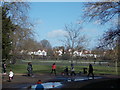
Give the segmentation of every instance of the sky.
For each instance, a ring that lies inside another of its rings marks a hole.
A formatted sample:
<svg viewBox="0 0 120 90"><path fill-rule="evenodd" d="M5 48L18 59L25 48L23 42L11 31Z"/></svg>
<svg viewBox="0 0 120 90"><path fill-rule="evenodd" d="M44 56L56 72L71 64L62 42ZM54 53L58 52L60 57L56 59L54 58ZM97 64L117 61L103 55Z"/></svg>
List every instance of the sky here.
<svg viewBox="0 0 120 90"><path fill-rule="evenodd" d="M78 24L78 23L82 25L83 28L82 29L81 33L85 35L88 39L89 43L86 48L90 49L94 48L97 44L98 40L98 38L100 38L104 32L109 26L103 26L99 25L99 22L95 21L94 22L86 23L82 24L83 17L82 19L81 16L84 13L83 8L83 3L81 2L31 2L30 5L29 15L30 19L34 24L35 25L33 31L34 29L35 34L34 39L38 41L38 42L44 39L48 40L54 48L56 46L61 46L63 45L61 41L59 40L62 40L64 35L66 34L65 29L64 31L64 26L67 24L74 23Z"/></svg>
<svg viewBox="0 0 120 90"><path fill-rule="evenodd" d="M2 0L0 1L13 2L110 2L114 1L115 2L119 2L119 0Z"/></svg>

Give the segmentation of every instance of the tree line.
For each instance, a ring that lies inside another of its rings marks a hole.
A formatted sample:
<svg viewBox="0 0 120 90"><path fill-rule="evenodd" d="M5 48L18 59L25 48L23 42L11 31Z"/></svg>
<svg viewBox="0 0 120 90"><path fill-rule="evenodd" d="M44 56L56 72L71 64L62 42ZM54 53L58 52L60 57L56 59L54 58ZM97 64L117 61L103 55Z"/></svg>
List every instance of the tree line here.
<svg viewBox="0 0 120 90"><path fill-rule="evenodd" d="M52 47L49 42L50 41L44 40L38 42L32 38L34 38L34 32L32 31L34 26L34 24L29 21L29 16L28 18L27 14L30 8L28 2L2 2L1 8L2 16L2 57L2 61L9 61L11 58L14 62L15 61L19 51L21 50L25 50L29 51L36 50L41 48L42 49L44 48L48 50L50 55L52 53L51 49ZM95 48L94 51L100 50L104 50L104 51L108 50L109 52L111 51L116 59L116 60L120 61L119 60L120 53L119 55L120 49L120 34L119 21L118 17L120 10L119 12L119 7L120 3L118 2L90 2L86 3L83 3L85 8L83 17L85 22L90 22L96 20L98 20L102 26L106 24L112 20L118 19L118 22L114 24L112 24L110 28L104 33L103 37L99 39L100 43L99 43L98 47ZM70 48L72 51L72 55L74 50L80 50L84 49L87 42L87 38L85 36L81 35L81 32L82 26L77 26L73 24L68 24L70 25L65 25L65 26L64 30L68 33L64 36L64 40L62 40L63 46L66 48ZM72 63L72 58L71 61Z"/></svg>

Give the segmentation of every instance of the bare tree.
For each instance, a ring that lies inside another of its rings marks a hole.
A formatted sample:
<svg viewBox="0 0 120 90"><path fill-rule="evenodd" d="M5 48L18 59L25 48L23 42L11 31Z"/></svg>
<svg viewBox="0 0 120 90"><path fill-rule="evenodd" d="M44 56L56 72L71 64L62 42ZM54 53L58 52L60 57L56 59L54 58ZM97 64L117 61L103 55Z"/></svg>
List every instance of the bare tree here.
<svg viewBox="0 0 120 90"><path fill-rule="evenodd" d="M42 49L51 49L52 47L49 41L44 39L45 40L41 40L41 42L40 42L42 47L44 48Z"/></svg>
<svg viewBox="0 0 120 90"><path fill-rule="evenodd" d="M87 20L91 21L95 20L99 21L102 25L104 25L109 22L109 23L112 22L112 24L110 28L109 27L108 31L105 32L103 36L100 40L101 41L100 46L101 47L108 46L109 48L112 44L112 47L114 42L114 46L114 47L118 44L115 44L116 43L120 43L118 39L120 38L120 22L118 18L118 17L120 10L119 8L120 2L118 2L115 0L109 1L111 0L104 0L107 2L92 2L86 3L84 4L85 10L85 12L83 17ZM116 19L116 23L113 24L113 20L114 22Z"/></svg>
<svg viewBox="0 0 120 90"><path fill-rule="evenodd" d="M117 53L115 52L113 53L117 54L116 64L116 68L117 66L117 61L120 62L120 57L119 59L120 52L119 54L120 48L120 25L119 16L118 18L120 10L119 8L120 4L119 0L118 2L114 2L117 0L112 0L112 2L95 2L85 3L85 11L84 15L86 18L87 19L91 21L92 20L98 20L102 23L101 24L105 25L104 24L111 20L117 20L117 22L114 26L113 21L111 26L109 30L102 36L104 37L100 40L103 41L100 43L103 43L99 46L103 47L106 46L110 46L114 44L114 46L111 46L115 49L117 46ZM110 0L105 0L108 1ZM117 70L117 68L115 69Z"/></svg>
<svg viewBox="0 0 120 90"><path fill-rule="evenodd" d="M100 49L101 47L105 49L111 49L116 47L118 40L118 39L120 36L120 32L118 28L116 27L110 27L112 28L108 28L110 29L104 33L102 37L101 39L100 37L100 41L99 45Z"/></svg>
<svg viewBox="0 0 120 90"><path fill-rule="evenodd" d="M47 58L49 59L53 56L53 52L52 47L49 41L45 39L44 39L40 41L41 47L41 48L46 50L47 52Z"/></svg>
<svg viewBox="0 0 120 90"><path fill-rule="evenodd" d="M64 40L62 40L63 43L66 48L67 49L71 49L71 52L72 56L71 54L72 58L71 63L73 63L73 54L74 50L82 49L84 47L86 40L85 35L84 37L81 33L82 27L81 27L77 25L75 25L71 23L70 25L65 25L65 31L68 33L64 36ZM84 42L84 46L83 44Z"/></svg>
<svg viewBox="0 0 120 90"><path fill-rule="evenodd" d="M30 7L29 8L29 3L27 2L1 2L2 8L3 10L7 10L7 13L10 18L15 25L18 25L22 27L23 29L23 27L27 27L31 25L31 24L28 20L28 15L27 14Z"/></svg>
<svg viewBox="0 0 120 90"><path fill-rule="evenodd" d="M84 3L84 7L85 9L84 10L85 12L83 16L86 20L92 21L93 20L98 20L102 23L100 24L104 24L114 18L117 18L119 13L120 12L119 7L120 2L90 2L88 3ZM109 0L105 0L107 1Z"/></svg>

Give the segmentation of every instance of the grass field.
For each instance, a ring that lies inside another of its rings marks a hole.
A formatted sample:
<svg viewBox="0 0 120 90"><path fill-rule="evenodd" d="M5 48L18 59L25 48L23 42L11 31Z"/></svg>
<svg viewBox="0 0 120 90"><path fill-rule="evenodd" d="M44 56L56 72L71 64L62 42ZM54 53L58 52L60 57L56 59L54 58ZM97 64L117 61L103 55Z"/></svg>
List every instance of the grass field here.
<svg viewBox="0 0 120 90"><path fill-rule="evenodd" d="M60 73L64 70L67 65L69 69L70 72L70 62L68 61L40 61L34 60L36 61L31 61L33 66L33 73L40 74L50 74L51 70L51 66L53 62L54 63L55 62L57 66L57 73L61 74ZM94 72L96 74L116 74L116 68L112 66L108 66L105 64L101 65L97 64L93 64ZM7 66L7 74L11 68L12 69L14 73L19 73L26 74L27 72L26 67L27 69L27 63L30 61L20 61L15 64L13 66L12 64ZM80 63L75 63L74 66L75 64L74 68L75 66L75 72L78 73L81 71L82 72L83 72L83 68L88 68L88 64L90 63L84 63L86 64Z"/></svg>

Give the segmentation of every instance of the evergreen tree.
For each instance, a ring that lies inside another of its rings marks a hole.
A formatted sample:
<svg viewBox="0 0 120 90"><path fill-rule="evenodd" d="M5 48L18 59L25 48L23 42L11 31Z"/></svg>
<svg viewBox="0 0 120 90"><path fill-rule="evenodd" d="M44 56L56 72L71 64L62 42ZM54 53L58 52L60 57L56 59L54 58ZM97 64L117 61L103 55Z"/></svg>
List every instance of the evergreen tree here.
<svg viewBox="0 0 120 90"><path fill-rule="evenodd" d="M14 30L14 27L9 17L7 17L7 13L8 13L6 8L6 10L2 8L2 60L4 61L8 59L10 59L10 53L11 49L12 45L11 47L12 42L11 37L10 38L13 28Z"/></svg>

